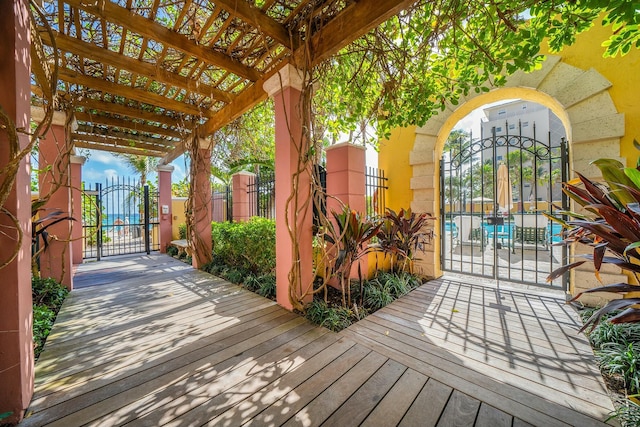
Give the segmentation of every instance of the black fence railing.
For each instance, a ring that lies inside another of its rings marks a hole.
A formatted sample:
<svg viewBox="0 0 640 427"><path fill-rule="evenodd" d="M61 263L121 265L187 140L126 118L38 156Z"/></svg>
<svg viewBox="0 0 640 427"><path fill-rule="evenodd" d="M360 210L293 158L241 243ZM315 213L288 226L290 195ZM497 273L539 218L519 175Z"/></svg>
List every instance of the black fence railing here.
<svg viewBox="0 0 640 427"><path fill-rule="evenodd" d="M230 223L233 219L232 185L226 185L221 188L213 192L212 196L213 214L213 221L218 222L224 222L229 221Z"/></svg>
<svg viewBox="0 0 640 427"><path fill-rule="evenodd" d="M388 188L388 178L385 177L384 170L371 167L366 167L365 176L365 199L367 216L371 218L380 217L385 214L386 204L386 191Z"/></svg>
<svg viewBox="0 0 640 427"><path fill-rule="evenodd" d="M275 174L273 170L260 170L260 172L253 177L247 187L247 192L249 195L249 206L250 216L257 216L270 219L275 219Z"/></svg>

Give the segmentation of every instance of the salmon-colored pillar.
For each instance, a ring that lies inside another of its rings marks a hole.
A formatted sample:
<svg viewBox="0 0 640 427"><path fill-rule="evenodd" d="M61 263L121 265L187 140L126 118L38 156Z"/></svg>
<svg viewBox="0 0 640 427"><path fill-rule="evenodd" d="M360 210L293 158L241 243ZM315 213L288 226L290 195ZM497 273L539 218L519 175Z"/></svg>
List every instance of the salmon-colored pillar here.
<svg viewBox="0 0 640 427"><path fill-rule="evenodd" d="M250 195L247 190L249 186L255 178L255 174L242 171L232 175L232 198L233 220L240 222L248 221L251 216Z"/></svg>
<svg viewBox="0 0 640 427"><path fill-rule="evenodd" d="M76 220L71 223L72 231L72 251L72 264L77 265L83 263L83 240L82 217L82 167L86 161L86 157L73 155L70 160L71 201L72 217Z"/></svg>
<svg viewBox="0 0 640 427"><path fill-rule="evenodd" d="M39 193L41 198L48 197L48 201L38 215L41 219L54 212L60 211L62 216L71 216L72 212L71 200L70 163L70 148L68 144L64 125L66 116L56 111L51 127L39 143ZM40 254L40 273L42 277L52 278L66 286L68 290L73 290L72 257L72 225L70 220L64 220L45 228L50 237L48 247ZM42 223L46 226L48 221Z"/></svg>
<svg viewBox="0 0 640 427"><path fill-rule="evenodd" d="M194 223L192 229L191 243L192 247L192 264L194 268L199 268L208 263L212 260L212 213L211 204L212 200L211 175L211 153L212 147L210 142L206 140L199 140L198 145L194 150L196 155L190 160L195 162L194 166L194 176L191 177L194 188L194 194L191 207L194 217Z"/></svg>
<svg viewBox="0 0 640 427"><path fill-rule="evenodd" d="M303 126L300 107L302 86L304 82L300 71L288 64L264 83L264 89L275 101L275 135L276 139L275 156L276 210L276 263L277 303L290 310L293 308L289 295L289 288L298 296L305 294L311 289L313 280L312 247L312 221L313 215L311 198L310 167L307 162L306 168L300 175L297 188L293 186L294 176L299 168L299 159L307 154L308 144L302 133ZM288 230L297 230L295 246ZM290 271L297 270L297 279L290 280ZM310 301L312 296L307 294L306 301ZM294 198L288 200L294 192Z"/></svg>
<svg viewBox="0 0 640 427"><path fill-rule="evenodd" d="M328 218L333 219L332 211L341 212L342 208L339 201L348 206L352 210L360 213L362 218L366 216L365 187L366 148L348 143L342 143L331 146L326 149L326 188L327 195L332 197L327 197L327 208ZM365 256L352 266L350 277L358 279L358 262L362 271L366 275L368 264Z"/></svg>
<svg viewBox="0 0 640 427"><path fill-rule="evenodd" d="M172 205L171 182L171 177L174 167L170 165L159 165L156 169L158 174L159 200L159 221L160 253L166 253L168 244L172 241Z"/></svg>
<svg viewBox="0 0 640 427"><path fill-rule="evenodd" d="M7 214L0 214L0 225L3 231L0 235L0 261L5 264L16 251L18 255L1 270L0 299L0 413L10 412L11 416L2 422L17 422L22 418L33 394L34 369L32 331L32 308L30 266L30 190L29 155L20 161L13 185L3 207L15 217L23 234L22 244L17 246L19 232ZM0 98L0 103L8 116L18 128L29 129L30 115L30 66L29 2L25 0L0 1ZM0 169L5 167L11 160L9 139L5 130L0 129ZM20 149L24 149L28 144L28 136L24 133L18 133ZM8 177L2 174L0 180L4 181Z"/></svg>

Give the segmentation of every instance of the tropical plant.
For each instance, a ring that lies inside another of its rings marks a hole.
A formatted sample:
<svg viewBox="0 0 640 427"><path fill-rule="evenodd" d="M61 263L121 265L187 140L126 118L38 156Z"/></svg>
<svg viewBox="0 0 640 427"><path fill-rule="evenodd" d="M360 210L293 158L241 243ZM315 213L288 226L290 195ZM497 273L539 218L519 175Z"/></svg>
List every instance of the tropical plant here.
<svg viewBox="0 0 640 427"><path fill-rule="evenodd" d="M577 255L586 259L573 262L557 269L546 279L551 281L588 260L593 262L596 276L600 280L599 272L603 264L612 264L630 273L639 284L640 276L640 190L640 167L628 168L618 161L610 159L600 159L593 162L600 170L604 179L604 183L597 183L579 174L577 179L563 184L563 191L585 212L560 212L569 216L571 220L565 221L557 217L551 217L563 225L564 244L582 243L593 247L593 254ZM585 323L582 330L595 327L606 315L616 310L624 310L607 320L613 323L640 322L640 309L636 307L640 302L640 297L612 300L595 312ZM630 293L640 291L638 284L616 283L593 288L579 293L570 301L577 301L583 294L598 292L613 292L625 296ZM635 145L640 149L640 143Z"/></svg>
<svg viewBox="0 0 640 427"><path fill-rule="evenodd" d="M329 242L329 246L319 245L329 254L334 254L325 258L330 259L331 275L337 277L340 285L343 307L351 307L351 288L349 281L352 267L355 262L374 249L366 244L377 234L382 224L374 220L368 219L359 213L344 205L341 212L332 211L333 221L328 221L320 230L321 241Z"/></svg>
<svg viewBox="0 0 640 427"><path fill-rule="evenodd" d="M433 236L433 230L425 230L427 222L435 218L426 213L417 214L409 209L401 209L397 214L394 210L387 208L385 216L377 234L378 242L384 252L391 255L394 264L399 264L400 270L405 271L413 272L413 263L416 252L424 250L426 245L429 244Z"/></svg>

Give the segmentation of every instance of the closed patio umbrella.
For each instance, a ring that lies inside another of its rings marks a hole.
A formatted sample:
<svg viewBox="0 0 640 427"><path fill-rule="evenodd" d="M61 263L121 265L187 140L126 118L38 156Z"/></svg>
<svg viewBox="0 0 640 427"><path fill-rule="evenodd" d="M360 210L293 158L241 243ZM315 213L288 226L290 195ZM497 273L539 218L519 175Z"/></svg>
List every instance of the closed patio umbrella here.
<svg viewBox="0 0 640 427"><path fill-rule="evenodd" d="M497 203L499 206L500 211L509 212L513 207L512 190L509 178L508 168L505 164L501 164L498 169L497 174Z"/></svg>

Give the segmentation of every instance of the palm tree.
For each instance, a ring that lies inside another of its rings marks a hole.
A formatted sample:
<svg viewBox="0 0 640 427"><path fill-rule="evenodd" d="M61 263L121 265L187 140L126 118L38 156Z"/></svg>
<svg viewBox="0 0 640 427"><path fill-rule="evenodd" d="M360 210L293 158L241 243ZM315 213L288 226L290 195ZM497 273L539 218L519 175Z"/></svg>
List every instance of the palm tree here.
<svg viewBox="0 0 640 427"><path fill-rule="evenodd" d="M159 159L155 157L124 153L117 153L116 156L124 161L129 168L135 173L140 174L140 183L142 187L147 183L149 174L154 172L159 163Z"/></svg>

